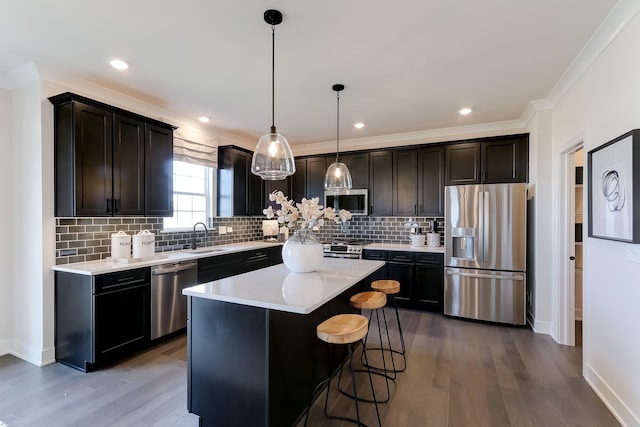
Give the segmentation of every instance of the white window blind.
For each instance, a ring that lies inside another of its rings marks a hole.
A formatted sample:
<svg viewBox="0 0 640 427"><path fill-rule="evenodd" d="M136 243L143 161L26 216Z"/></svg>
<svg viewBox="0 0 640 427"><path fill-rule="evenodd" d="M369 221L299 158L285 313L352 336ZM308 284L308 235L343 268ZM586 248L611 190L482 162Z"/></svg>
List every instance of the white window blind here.
<svg viewBox="0 0 640 427"><path fill-rule="evenodd" d="M213 168L217 168L217 137L209 141L199 142L194 141L178 136L174 136L174 145L173 149L174 155L174 160L180 161L202 166L207 166Z"/></svg>

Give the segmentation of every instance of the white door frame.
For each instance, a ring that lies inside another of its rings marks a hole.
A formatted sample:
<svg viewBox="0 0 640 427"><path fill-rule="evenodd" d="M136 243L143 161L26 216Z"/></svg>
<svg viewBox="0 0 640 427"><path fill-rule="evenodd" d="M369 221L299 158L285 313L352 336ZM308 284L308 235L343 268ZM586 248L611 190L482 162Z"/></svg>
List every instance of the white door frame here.
<svg viewBox="0 0 640 427"><path fill-rule="evenodd" d="M558 323L557 328L558 334L557 341L561 344L575 346L575 261L569 258L575 256L575 167L574 153L584 146L584 135L571 141L561 148L559 155L559 185L558 192L559 196L558 239L559 250L558 269L558 297L557 316Z"/></svg>

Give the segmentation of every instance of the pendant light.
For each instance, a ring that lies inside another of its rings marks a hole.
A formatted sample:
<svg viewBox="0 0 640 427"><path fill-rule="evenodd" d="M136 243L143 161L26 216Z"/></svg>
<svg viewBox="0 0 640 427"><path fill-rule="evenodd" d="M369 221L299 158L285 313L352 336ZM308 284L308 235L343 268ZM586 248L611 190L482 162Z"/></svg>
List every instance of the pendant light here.
<svg viewBox="0 0 640 427"><path fill-rule="evenodd" d="M325 176L324 189L328 191L336 191L338 192L347 190L352 188L352 179L349 171L347 167L344 163L339 162L339 114L340 92L344 89L344 85L340 84L333 84L332 89L336 91L337 99L337 125L336 148L336 161L329 166Z"/></svg>
<svg viewBox="0 0 640 427"><path fill-rule="evenodd" d="M282 15L280 11L269 9L264 14L264 21L271 25L272 31L272 124L270 129L270 133L263 135L259 140L253 154L251 168L252 173L259 176L264 180L282 180L295 173L295 166L293 154L286 138L282 135L277 133L274 121L274 103L275 47L275 26L282 22Z"/></svg>

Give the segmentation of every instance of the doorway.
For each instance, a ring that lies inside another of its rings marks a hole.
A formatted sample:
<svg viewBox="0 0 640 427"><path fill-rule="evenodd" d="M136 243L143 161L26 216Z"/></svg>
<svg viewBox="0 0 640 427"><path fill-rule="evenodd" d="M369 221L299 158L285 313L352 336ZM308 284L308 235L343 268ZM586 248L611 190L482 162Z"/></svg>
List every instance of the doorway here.
<svg viewBox="0 0 640 427"><path fill-rule="evenodd" d="M560 190L562 203L559 221L560 239L558 306L559 317L558 321L558 342L572 346L582 346L583 327L582 329L583 307L582 268L583 252L582 242L583 204L583 181L584 161L583 140L569 144L561 153L560 170L561 183Z"/></svg>

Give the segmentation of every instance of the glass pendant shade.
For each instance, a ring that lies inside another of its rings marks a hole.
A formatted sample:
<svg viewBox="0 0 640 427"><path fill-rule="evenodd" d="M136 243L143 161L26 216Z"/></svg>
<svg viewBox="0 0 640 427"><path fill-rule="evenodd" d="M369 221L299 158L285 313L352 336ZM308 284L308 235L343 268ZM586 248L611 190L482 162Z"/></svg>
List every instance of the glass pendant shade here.
<svg viewBox="0 0 640 427"><path fill-rule="evenodd" d="M328 191L343 191L352 188L352 180L351 175L346 165L341 162L333 162L328 168L325 176L324 189Z"/></svg>
<svg viewBox="0 0 640 427"><path fill-rule="evenodd" d="M275 133L269 133L262 136L259 140L254 151L252 159L251 172L259 176L264 180L282 180L295 173L295 164L292 151L286 139L283 135Z"/></svg>

